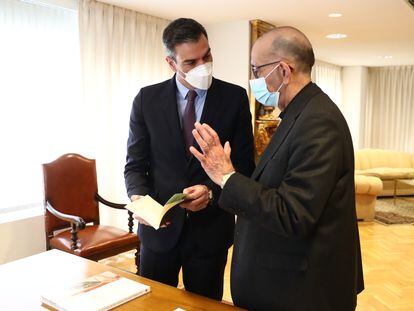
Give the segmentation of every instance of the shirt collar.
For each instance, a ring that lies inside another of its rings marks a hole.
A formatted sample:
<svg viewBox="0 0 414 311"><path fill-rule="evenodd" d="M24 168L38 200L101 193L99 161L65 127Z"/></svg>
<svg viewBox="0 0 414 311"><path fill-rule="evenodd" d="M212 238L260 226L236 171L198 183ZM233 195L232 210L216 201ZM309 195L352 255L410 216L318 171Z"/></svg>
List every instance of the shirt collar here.
<svg viewBox="0 0 414 311"><path fill-rule="evenodd" d="M284 116L285 115L287 110L289 106L289 104L284 110L280 112L279 117L279 118L283 120Z"/></svg>
<svg viewBox="0 0 414 311"><path fill-rule="evenodd" d="M175 78L178 91L182 97L183 98L185 99L189 90L186 86L181 83L178 78L178 74L177 73ZM207 90L202 90L195 88L194 90L196 91L198 98L200 98L204 96L206 94Z"/></svg>

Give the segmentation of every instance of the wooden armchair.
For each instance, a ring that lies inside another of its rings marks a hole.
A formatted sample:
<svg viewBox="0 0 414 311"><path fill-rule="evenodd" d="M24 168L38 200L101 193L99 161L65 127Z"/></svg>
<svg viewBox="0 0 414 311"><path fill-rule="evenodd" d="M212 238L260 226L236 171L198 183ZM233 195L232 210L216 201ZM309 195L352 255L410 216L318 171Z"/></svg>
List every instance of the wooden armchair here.
<svg viewBox="0 0 414 311"><path fill-rule="evenodd" d="M44 186L45 225L47 249L54 248L96 261L105 258L113 256L136 248L136 264L138 270L140 242L133 230L133 220L132 213L128 211L128 232L114 227L100 225L98 202L116 209L125 209L125 204L117 204L104 200L98 193L95 160L86 158L77 154L65 154L51 163L43 164Z"/></svg>

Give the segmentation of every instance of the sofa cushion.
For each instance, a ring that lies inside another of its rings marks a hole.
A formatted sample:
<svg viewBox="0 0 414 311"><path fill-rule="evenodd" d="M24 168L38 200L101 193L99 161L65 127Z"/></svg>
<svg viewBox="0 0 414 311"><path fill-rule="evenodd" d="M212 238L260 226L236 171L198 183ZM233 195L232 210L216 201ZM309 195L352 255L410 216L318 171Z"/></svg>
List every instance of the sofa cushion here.
<svg viewBox="0 0 414 311"><path fill-rule="evenodd" d="M414 179L414 168L397 168L383 167L379 167L377 168L373 168L364 170L359 172L360 175L370 176L377 177L383 180L407 179Z"/></svg>

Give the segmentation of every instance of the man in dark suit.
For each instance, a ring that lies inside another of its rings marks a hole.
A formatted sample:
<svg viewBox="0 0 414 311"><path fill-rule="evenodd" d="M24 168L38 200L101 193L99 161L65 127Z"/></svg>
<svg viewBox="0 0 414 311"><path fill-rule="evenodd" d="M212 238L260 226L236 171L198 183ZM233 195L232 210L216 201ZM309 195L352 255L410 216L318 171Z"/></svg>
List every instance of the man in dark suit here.
<svg viewBox="0 0 414 311"><path fill-rule="evenodd" d="M280 27L266 34L257 41L252 50L252 71L256 78L251 81L252 90L259 101L267 105L278 105L281 110L281 123L263 155L251 178L245 177L232 165L230 144L226 142L223 148L215 131L206 124L197 124L193 133L203 152L191 148L191 152L198 158L206 172L215 183L223 187L219 202L221 208L238 216L235 234L231 279L232 296L236 305L253 310L309 310L322 311L355 310L357 294L363 290L363 281L359 237L356 218L354 184L354 153L349 129L339 109L317 85L311 82L310 75L314 60L312 46L304 34L292 27Z"/></svg>
<svg viewBox="0 0 414 311"><path fill-rule="evenodd" d="M231 141L233 148L232 160L237 170L249 177L254 169L251 117L246 91L241 87L213 78L211 74L212 57L205 28L194 20L181 18L172 22L163 32L163 39L168 55L166 59L172 70L176 73L172 79L157 84L142 88L133 103L130 121L125 178L128 195L132 201L148 194L163 205L173 194L183 192L187 194L187 200L169 213L168 221L157 231L136 216L139 222L138 234L141 240L140 275L177 287L179 270L183 268L183 278L185 289L221 301L223 290L223 276L227 258L228 248L233 244L234 230L234 215L218 208L217 201L222 189L211 181L189 150L194 141L192 133L195 121L206 122L213 125L223 139Z"/></svg>

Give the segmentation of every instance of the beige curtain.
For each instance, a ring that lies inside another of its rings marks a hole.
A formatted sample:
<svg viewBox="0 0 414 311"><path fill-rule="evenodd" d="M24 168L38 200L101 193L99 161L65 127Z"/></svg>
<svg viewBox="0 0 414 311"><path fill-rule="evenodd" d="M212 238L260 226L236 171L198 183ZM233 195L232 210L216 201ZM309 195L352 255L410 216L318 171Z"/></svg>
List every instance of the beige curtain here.
<svg viewBox="0 0 414 311"><path fill-rule="evenodd" d="M125 162L129 117L133 99L141 87L164 80L170 77L171 73L165 59L165 54L162 42L162 33L168 22L167 20L142 14L137 12L90 0L79 0L79 15L80 49L82 69L83 111L84 123L89 124L89 129L85 132L86 138L89 142L90 154L97 159L97 167L100 192L109 199L123 202L127 200L124 184L123 171Z"/></svg>
<svg viewBox="0 0 414 311"><path fill-rule="evenodd" d="M414 153L414 66L399 66L397 67L375 67L369 68L368 96L366 101L365 122L365 129L363 147L389 149Z"/></svg>

